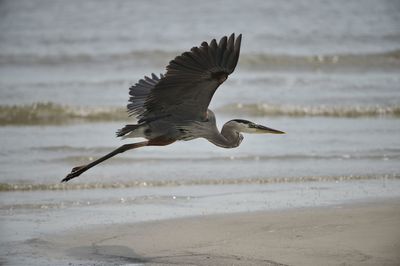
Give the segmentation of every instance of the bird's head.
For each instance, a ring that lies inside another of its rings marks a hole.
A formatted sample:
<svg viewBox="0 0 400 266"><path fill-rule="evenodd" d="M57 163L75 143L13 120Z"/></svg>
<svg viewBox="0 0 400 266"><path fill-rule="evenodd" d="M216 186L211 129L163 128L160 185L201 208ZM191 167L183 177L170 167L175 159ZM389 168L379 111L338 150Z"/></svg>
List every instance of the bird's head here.
<svg viewBox="0 0 400 266"><path fill-rule="evenodd" d="M241 119L235 119L228 122L230 126L237 131L242 133L263 134L267 133L276 134L285 134L285 132L267 127L262 125L257 124L250 121L245 120Z"/></svg>

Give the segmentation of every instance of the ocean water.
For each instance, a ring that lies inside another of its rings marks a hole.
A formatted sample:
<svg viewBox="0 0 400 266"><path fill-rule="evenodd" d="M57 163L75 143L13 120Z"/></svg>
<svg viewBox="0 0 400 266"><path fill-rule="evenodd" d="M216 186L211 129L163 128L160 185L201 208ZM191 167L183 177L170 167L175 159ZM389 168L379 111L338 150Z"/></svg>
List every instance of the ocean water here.
<svg viewBox="0 0 400 266"><path fill-rule="evenodd" d="M216 93L210 106L216 113L219 126L233 118L244 118L286 131L287 135L247 136L239 149L226 150L215 147L203 140L174 144L169 147L151 147L123 154L91 170L71 183L116 183L133 184L144 182L177 184L181 181L206 183L229 179L237 180L309 177L367 176L398 175L400 152L399 124L400 108L400 8L398 1L366 1L362 5L357 1L245 1L233 4L228 1L202 1L192 6L183 1L169 1L168 6L161 1L102 1L68 2L44 1L1 1L0 6L0 133L1 141L0 164L0 180L5 190L27 188L38 185L42 188L54 186L75 166L92 160L124 143L114 137L114 132L125 124L134 122L125 111L129 86L145 75L164 72L165 66L173 57L205 40L217 39L232 32L243 33L242 53L237 69Z"/></svg>
<svg viewBox="0 0 400 266"><path fill-rule="evenodd" d="M46 234L97 224L142 221L203 214L261 210L289 207L321 206L363 199L377 199L400 196L400 4L398 0L334 1L199 1L194 4L187 1L120 1L2 0L0 4L0 163L0 264L60 265L71 261L58 258L47 259L34 254L31 244ZM145 75L164 72L169 60L202 42L233 33L243 33L241 56L236 70L214 95L210 108L215 112L219 127L232 118L246 119L287 132L287 135L246 135L240 147L233 149L221 149L202 139L176 143L166 147L147 147L119 155L66 184L59 183L74 166L87 163L130 141L115 139L115 131L134 120L127 115L128 88Z"/></svg>

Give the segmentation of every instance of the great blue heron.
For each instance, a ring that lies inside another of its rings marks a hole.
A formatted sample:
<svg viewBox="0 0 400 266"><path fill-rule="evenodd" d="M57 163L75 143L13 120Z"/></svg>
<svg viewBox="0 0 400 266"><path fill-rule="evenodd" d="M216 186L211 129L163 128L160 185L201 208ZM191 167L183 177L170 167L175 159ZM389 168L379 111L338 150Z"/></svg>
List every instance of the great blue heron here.
<svg viewBox="0 0 400 266"><path fill-rule="evenodd" d="M123 145L106 155L86 165L75 167L61 182L66 182L78 176L92 167L120 153L133 149L146 146L163 146L171 144L178 140L190 140L198 138L203 138L220 147L227 148L238 147L243 139L242 133L264 133L283 134L284 132L253 123L247 120L237 119L231 120L223 125L221 132L218 131L214 114L208 107L215 91L235 69L239 58L242 34L237 37L233 34L228 38L223 36L217 45L215 38L209 43L203 42L200 47L193 47L190 52L186 52L172 60L166 68L166 74L158 76L153 73L150 78L146 76L129 89L130 98L127 107L129 114L135 116L138 120L137 124L130 124L117 131L117 137L128 138L145 138L145 141Z"/></svg>

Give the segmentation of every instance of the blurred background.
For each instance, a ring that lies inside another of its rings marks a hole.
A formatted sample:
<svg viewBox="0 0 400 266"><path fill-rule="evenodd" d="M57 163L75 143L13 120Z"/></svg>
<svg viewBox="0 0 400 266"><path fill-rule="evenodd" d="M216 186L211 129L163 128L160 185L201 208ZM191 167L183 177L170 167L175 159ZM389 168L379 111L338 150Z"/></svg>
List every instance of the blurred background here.
<svg viewBox="0 0 400 266"><path fill-rule="evenodd" d="M216 93L210 107L216 114L219 126L233 118L244 118L285 131L287 135L246 136L240 148L228 150L220 149L203 140L177 143L167 147L151 147L123 154L91 170L72 182L106 186L118 183L128 186L140 184L178 184L235 182L295 179L344 179L398 176L400 168L400 4L398 0L334 1L195 1L63 1L59 0L17 1L1 0L0 6L0 181L3 190L59 188L58 182L75 166L86 163L127 142L114 138L114 132L125 124L134 122L125 111L128 98L128 88L145 75L163 73L170 60L202 42L234 33L243 35L241 55L237 69Z"/></svg>

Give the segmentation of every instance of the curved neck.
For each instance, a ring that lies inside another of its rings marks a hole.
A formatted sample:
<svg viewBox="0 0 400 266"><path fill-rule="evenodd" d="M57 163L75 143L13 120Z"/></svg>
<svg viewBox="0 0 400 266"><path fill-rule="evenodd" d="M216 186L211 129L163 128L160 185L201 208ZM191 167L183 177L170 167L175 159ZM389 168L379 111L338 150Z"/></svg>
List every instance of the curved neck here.
<svg viewBox="0 0 400 266"><path fill-rule="evenodd" d="M220 147L227 148L234 148L239 146L241 142L242 138L242 137L238 131L233 128L229 123L225 123L220 133L216 129L213 134L209 137L207 139L214 144Z"/></svg>

